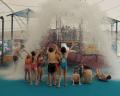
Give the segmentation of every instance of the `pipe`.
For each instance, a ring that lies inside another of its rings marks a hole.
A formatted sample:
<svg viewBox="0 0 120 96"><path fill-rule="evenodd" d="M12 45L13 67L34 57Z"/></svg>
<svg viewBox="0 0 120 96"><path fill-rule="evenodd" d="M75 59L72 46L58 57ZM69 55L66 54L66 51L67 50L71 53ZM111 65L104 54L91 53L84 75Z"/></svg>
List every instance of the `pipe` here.
<svg viewBox="0 0 120 96"><path fill-rule="evenodd" d="M2 21L2 51L1 60L1 64L5 63L4 62L4 17L2 15L0 18Z"/></svg>

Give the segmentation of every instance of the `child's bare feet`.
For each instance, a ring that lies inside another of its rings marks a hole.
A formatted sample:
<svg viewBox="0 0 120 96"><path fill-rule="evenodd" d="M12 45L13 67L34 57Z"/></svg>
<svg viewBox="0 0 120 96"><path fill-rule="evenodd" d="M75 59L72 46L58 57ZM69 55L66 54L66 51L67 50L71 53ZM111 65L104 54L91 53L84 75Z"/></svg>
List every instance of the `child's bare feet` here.
<svg viewBox="0 0 120 96"><path fill-rule="evenodd" d="M72 85L76 85L74 83L74 81L73 79Z"/></svg>
<svg viewBox="0 0 120 96"><path fill-rule="evenodd" d="M57 87L58 87L59 89L60 85L59 83Z"/></svg>
<svg viewBox="0 0 120 96"><path fill-rule="evenodd" d="M64 86L65 87L68 85L65 83Z"/></svg>
<svg viewBox="0 0 120 96"><path fill-rule="evenodd" d="M32 85L32 82L30 82L30 85Z"/></svg>
<svg viewBox="0 0 120 96"><path fill-rule="evenodd" d="M81 83L78 84L81 85Z"/></svg>
<svg viewBox="0 0 120 96"><path fill-rule="evenodd" d="M51 85L53 84L48 84L49 87L53 86Z"/></svg>
<svg viewBox="0 0 120 96"><path fill-rule="evenodd" d="M39 83L39 81L37 81L36 80L35 85L38 85Z"/></svg>

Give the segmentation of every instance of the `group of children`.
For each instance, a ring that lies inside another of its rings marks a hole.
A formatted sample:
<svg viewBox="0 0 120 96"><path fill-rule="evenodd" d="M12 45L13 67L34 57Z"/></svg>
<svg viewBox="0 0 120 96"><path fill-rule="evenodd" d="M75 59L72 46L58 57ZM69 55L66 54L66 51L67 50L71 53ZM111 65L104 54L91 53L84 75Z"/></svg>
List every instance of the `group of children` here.
<svg viewBox="0 0 120 96"><path fill-rule="evenodd" d="M58 85L58 87L60 87L61 75L62 71L63 72L64 78L64 84L66 87L66 81L67 65L67 53L68 55L66 48L64 47L61 48L61 50L60 52L57 46L58 45L53 44L55 45L51 47L48 47L46 51L47 55L45 56L47 56L48 70L48 84L49 86L56 85L54 86ZM25 80L28 80L30 83L31 85L33 80L34 82L35 80L35 84L38 85L41 80L43 72L43 66L45 62L45 57L43 53L45 52L41 52L35 53L37 52L33 51L29 54L29 52L25 59ZM56 78L56 74L58 74L58 78ZM57 81L56 79L58 79L58 83ZM51 83L54 82L54 84Z"/></svg>
<svg viewBox="0 0 120 96"><path fill-rule="evenodd" d="M55 45L51 47L48 47L46 51L43 52L43 51L38 52L32 51L30 54L28 53L25 59L25 80L29 81L29 82L31 85L34 80L35 82L35 84L38 85L42 79L43 71L43 67L46 61L48 64L48 86L52 86L53 85L59 87L61 86L61 79L63 74L64 80L64 86L68 85L67 84L67 57L69 52L65 47L61 47L60 50L57 45L53 44ZM81 81L83 81L85 83L90 83L92 79L92 70L88 67L84 65L80 65L80 66L76 68L75 67L73 72L72 79L73 85L77 84L81 84ZM99 73L98 74L97 72L96 77L100 78ZM43 53L47 53L46 55L47 59L45 58L45 54ZM107 79L111 79L109 78L107 77ZM82 80L81 79L82 77Z"/></svg>
<svg viewBox="0 0 120 96"><path fill-rule="evenodd" d="M32 50L31 54L28 54L25 59L25 80L28 80L30 83L31 85L33 80L34 80L36 85L38 84L41 79L42 75L43 72L42 67L44 60L44 58L42 54L40 53L36 55L37 54L33 51Z"/></svg>

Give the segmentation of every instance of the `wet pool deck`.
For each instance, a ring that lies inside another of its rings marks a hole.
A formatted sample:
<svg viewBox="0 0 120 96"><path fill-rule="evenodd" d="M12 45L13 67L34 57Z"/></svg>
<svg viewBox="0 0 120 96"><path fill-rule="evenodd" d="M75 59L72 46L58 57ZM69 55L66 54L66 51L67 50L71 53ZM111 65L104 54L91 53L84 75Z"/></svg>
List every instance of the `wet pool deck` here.
<svg viewBox="0 0 120 96"><path fill-rule="evenodd" d="M120 81L114 81L104 82L94 81L90 84L83 84L79 86L72 86L71 82L68 82L68 83L67 87L60 86L62 87L58 88L57 88L53 86L54 87L49 87L47 86L45 81L41 81L43 82L37 86L33 85L30 85L23 80L9 81L11 80L0 80L0 96L116 96L114 95L119 96L120 94Z"/></svg>

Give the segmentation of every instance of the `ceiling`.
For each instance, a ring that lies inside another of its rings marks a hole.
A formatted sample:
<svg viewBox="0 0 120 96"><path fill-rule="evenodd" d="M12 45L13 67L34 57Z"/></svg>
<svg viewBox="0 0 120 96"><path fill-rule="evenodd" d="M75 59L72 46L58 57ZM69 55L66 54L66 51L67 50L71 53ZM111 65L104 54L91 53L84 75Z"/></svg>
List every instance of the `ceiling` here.
<svg viewBox="0 0 120 96"><path fill-rule="evenodd" d="M22 10L28 8L29 8L35 11L39 9L39 6L47 1L48 0L0 0L0 16L4 16L5 18L5 30L9 30L8 31L10 30L11 18L6 16L7 15L11 13L11 9L16 12L17 11ZM120 20L120 0L82 0L80 1L85 1L89 3L90 4L94 5L98 5L102 11L106 12L107 16ZM14 30L21 30L21 29L19 25L16 20L17 19L14 19L14 23L15 27ZM22 17L23 21L27 22L23 19ZM8 6L8 7L6 6L7 4ZM20 24L23 25L25 24Z"/></svg>

